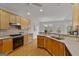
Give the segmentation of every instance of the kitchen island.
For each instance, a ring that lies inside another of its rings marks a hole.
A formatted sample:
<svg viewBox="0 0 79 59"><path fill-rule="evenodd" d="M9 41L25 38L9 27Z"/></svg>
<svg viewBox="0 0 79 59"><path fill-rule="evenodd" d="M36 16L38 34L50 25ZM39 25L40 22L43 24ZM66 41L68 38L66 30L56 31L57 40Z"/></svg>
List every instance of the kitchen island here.
<svg viewBox="0 0 79 59"><path fill-rule="evenodd" d="M37 47L40 47L46 49L51 55L58 56L79 56L79 50L78 52L79 46L79 39L78 41L79 38L75 36L73 37L68 35L68 36L66 34L66 36L64 36L64 39L58 39L54 37L55 38L51 37L48 33L47 35L45 34L39 34L37 37L37 45L38 43ZM68 38L65 37L67 36L67 37L70 37ZM54 32L54 34L55 34L55 33ZM57 33L56 32L56 34L57 34ZM41 40L41 38L42 38L42 39ZM75 39L76 38L78 39Z"/></svg>

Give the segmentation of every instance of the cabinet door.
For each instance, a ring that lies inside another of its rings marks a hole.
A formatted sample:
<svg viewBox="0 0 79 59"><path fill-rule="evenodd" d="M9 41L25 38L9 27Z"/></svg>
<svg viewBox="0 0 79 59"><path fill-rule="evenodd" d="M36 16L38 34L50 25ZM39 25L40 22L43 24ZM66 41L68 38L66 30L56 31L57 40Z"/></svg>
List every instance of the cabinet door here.
<svg viewBox="0 0 79 59"><path fill-rule="evenodd" d="M30 21L24 18L21 18L21 27L22 29L27 28L28 28Z"/></svg>
<svg viewBox="0 0 79 59"><path fill-rule="evenodd" d="M24 44L25 46L28 42L28 34L26 35L24 35Z"/></svg>
<svg viewBox="0 0 79 59"><path fill-rule="evenodd" d="M59 46L57 45L59 45L58 41L54 40L56 39L54 38L52 39L51 40L51 46L50 51L52 55L57 56L58 56Z"/></svg>
<svg viewBox="0 0 79 59"><path fill-rule="evenodd" d="M66 46L65 47L65 56L72 56L72 55Z"/></svg>
<svg viewBox="0 0 79 59"><path fill-rule="evenodd" d="M0 53L2 53L2 47L3 43L1 39L0 41Z"/></svg>
<svg viewBox="0 0 79 59"><path fill-rule="evenodd" d="M52 48L51 43L51 39L47 37L45 37L45 47L51 54L51 46Z"/></svg>
<svg viewBox="0 0 79 59"><path fill-rule="evenodd" d="M58 41L55 41L54 39L54 49L53 47L54 52L53 50L55 56L58 56L59 47L58 44L59 46Z"/></svg>
<svg viewBox="0 0 79 59"><path fill-rule="evenodd" d="M59 56L65 56L65 47L64 43L60 42L58 42L59 44L58 55Z"/></svg>
<svg viewBox="0 0 79 59"><path fill-rule="evenodd" d="M44 48L44 37L42 36L37 36L37 47L39 47Z"/></svg>
<svg viewBox="0 0 79 59"><path fill-rule="evenodd" d="M56 55L56 51L57 49L55 40L51 39L49 39L50 41L49 45L50 43L50 52L52 55Z"/></svg>
<svg viewBox="0 0 79 59"><path fill-rule="evenodd" d="M16 16L16 23L21 23L21 21L20 16Z"/></svg>
<svg viewBox="0 0 79 59"><path fill-rule="evenodd" d="M3 52L7 54L8 53L12 51L13 49L13 44L12 39L6 39L4 40L3 41Z"/></svg>
<svg viewBox="0 0 79 59"><path fill-rule="evenodd" d="M10 13L10 23L16 23L16 20L15 15Z"/></svg>
<svg viewBox="0 0 79 59"><path fill-rule="evenodd" d="M1 11L0 16L0 29L9 29L9 16L7 12L3 11Z"/></svg>
<svg viewBox="0 0 79 59"><path fill-rule="evenodd" d="M28 42L31 42L33 38L33 35L32 34L28 34Z"/></svg>

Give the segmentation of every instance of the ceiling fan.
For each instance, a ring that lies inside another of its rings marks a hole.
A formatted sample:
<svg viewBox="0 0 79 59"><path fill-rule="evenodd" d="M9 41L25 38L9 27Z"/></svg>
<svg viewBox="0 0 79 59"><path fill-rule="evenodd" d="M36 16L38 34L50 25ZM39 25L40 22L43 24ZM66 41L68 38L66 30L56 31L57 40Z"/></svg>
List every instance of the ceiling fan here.
<svg viewBox="0 0 79 59"><path fill-rule="evenodd" d="M25 3L29 6L34 5L38 7L42 7L43 6L39 3Z"/></svg>

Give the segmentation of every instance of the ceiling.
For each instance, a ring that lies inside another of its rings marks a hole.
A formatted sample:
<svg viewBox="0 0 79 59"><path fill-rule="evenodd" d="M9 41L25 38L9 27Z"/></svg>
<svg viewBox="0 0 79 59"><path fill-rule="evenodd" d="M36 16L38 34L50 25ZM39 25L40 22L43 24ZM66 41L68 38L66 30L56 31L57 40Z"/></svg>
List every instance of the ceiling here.
<svg viewBox="0 0 79 59"><path fill-rule="evenodd" d="M62 19L60 18L64 19L63 18L67 19L71 19L72 17L72 4L64 3L39 3L43 6L41 7L31 4L33 5L30 5L30 6L25 3L0 3L0 8L6 9L17 14L18 15L28 18L32 18L30 19L35 18L54 18L52 19L57 18ZM28 10L31 14L29 17L27 14ZM40 10L41 9L45 10L41 13Z"/></svg>

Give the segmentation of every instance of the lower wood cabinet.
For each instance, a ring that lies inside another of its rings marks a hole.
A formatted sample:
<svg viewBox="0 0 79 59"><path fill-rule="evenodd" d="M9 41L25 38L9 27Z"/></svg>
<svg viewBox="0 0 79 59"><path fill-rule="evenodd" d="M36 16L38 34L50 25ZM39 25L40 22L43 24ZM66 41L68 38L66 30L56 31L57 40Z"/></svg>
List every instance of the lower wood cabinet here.
<svg viewBox="0 0 79 59"><path fill-rule="evenodd" d="M65 55L68 56L72 56L72 55L69 51L67 47L65 47Z"/></svg>
<svg viewBox="0 0 79 59"><path fill-rule="evenodd" d="M51 47L52 49L51 43L52 45L51 39L50 41L48 37L45 37L45 41L44 39L45 43L44 47L45 45L44 49L45 47L51 54Z"/></svg>
<svg viewBox="0 0 79 59"><path fill-rule="evenodd" d="M6 54L10 53L13 49L13 44L12 39L2 39L4 40L0 40L0 53L5 53Z"/></svg>
<svg viewBox="0 0 79 59"><path fill-rule="evenodd" d="M4 53L8 53L12 51L13 49L13 44L12 39L6 39L4 40L3 41L3 51Z"/></svg>
<svg viewBox="0 0 79 59"><path fill-rule="evenodd" d="M28 42L28 35L24 35L24 44L25 46Z"/></svg>
<svg viewBox="0 0 79 59"><path fill-rule="evenodd" d="M51 51L52 55L58 56L59 51L58 53L59 49L58 51L59 47L58 45L60 44L58 42L52 39L53 40L48 39L51 41Z"/></svg>
<svg viewBox="0 0 79 59"><path fill-rule="evenodd" d="M30 34L26 34L25 36L24 34L24 45L26 45L28 43L32 41L33 37L31 36L34 36Z"/></svg>
<svg viewBox="0 0 79 59"><path fill-rule="evenodd" d="M57 42L59 43L59 46L58 51L59 49L58 53L59 51L58 55L61 56L65 56L65 44L61 42Z"/></svg>
<svg viewBox="0 0 79 59"><path fill-rule="evenodd" d="M37 46L43 48L44 48L44 37L42 36L38 36L37 39Z"/></svg>
<svg viewBox="0 0 79 59"><path fill-rule="evenodd" d="M33 38L33 35L32 34L28 34L28 42L31 42Z"/></svg>
<svg viewBox="0 0 79 59"><path fill-rule="evenodd" d="M0 40L0 54L2 51L2 44L3 44L2 40Z"/></svg>
<svg viewBox="0 0 79 59"><path fill-rule="evenodd" d="M43 36L37 36L37 47L41 47L46 49L51 55L58 56L64 56L69 55L70 57L70 54L66 48L65 44L59 41L56 40L58 39L52 38L51 38Z"/></svg>

